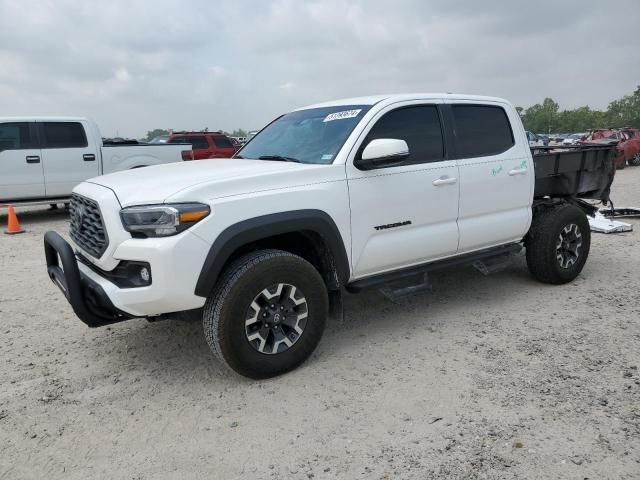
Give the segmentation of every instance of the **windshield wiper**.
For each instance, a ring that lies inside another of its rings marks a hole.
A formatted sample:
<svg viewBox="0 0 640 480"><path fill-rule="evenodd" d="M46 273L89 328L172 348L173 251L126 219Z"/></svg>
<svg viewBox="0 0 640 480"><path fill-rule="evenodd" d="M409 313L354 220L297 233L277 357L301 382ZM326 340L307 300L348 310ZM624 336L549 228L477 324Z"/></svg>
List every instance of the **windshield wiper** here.
<svg viewBox="0 0 640 480"><path fill-rule="evenodd" d="M284 156L278 155L263 155L258 157L258 159L263 160L267 160L282 161L300 163L302 162L296 158Z"/></svg>

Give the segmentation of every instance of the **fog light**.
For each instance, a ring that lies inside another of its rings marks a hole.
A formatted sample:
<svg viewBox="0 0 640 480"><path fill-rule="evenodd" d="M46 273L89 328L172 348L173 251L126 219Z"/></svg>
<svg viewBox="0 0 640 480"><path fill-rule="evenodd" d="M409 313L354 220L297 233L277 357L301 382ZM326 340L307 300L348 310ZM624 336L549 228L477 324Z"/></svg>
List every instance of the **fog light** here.
<svg viewBox="0 0 640 480"><path fill-rule="evenodd" d="M146 267L142 267L140 270L140 276L142 280L146 283L148 283L150 279L150 273L148 268Z"/></svg>

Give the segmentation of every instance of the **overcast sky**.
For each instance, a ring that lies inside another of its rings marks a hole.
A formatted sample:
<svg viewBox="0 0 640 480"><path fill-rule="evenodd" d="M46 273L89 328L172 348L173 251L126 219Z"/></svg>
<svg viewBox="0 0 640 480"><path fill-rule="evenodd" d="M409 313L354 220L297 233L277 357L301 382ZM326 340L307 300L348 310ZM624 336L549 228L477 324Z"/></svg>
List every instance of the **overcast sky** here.
<svg viewBox="0 0 640 480"><path fill-rule="evenodd" d="M299 106L342 97L399 92L461 92L501 96L526 107L551 95L564 109L586 104L600 109L640 85L640 0L592 1L556 0L552 1L424 0L311 1L295 0L174 1L0 0L0 115L80 115L95 118L105 136L142 136L152 128L197 129L257 129L279 114Z"/></svg>

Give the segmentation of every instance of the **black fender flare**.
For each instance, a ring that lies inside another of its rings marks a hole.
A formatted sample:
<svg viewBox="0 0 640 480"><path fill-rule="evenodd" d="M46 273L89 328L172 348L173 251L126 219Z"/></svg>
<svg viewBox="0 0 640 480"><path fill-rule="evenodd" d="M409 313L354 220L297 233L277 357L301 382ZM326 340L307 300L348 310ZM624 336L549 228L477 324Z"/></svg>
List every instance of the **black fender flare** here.
<svg viewBox="0 0 640 480"><path fill-rule="evenodd" d="M344 242L338 228L332 218L325 211L310 209L274 213L244 220L228 227L220 233L210 248L199 276L195 289L195 294L202 297L208 297L212 292L226 262L237 249L247 244L274 236L288 233L310 231L320 235L333 258L339 282L344 285L348 281L350 274L348 258Z"/></svg>

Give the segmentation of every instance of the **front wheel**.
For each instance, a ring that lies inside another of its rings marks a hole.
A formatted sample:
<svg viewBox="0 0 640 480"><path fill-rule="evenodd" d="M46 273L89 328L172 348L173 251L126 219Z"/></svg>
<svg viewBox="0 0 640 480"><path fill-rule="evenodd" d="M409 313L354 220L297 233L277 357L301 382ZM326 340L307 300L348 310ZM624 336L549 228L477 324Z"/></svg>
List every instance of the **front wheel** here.
<svg viewBox="0 0 640 480"><path fill-rule="evenodd" d="M569 204L564 204L536 212L531 228L525 240L527 265L533 277L544 283L559 284L570 282L579 275L583 268L590 250L590 227L585 213L576 206Z"/></svg>
<svg viewBox="0 0 640 480"><path fill-rule="evenodd" d="M632 166L640 166L640 152L638 153L637 153L632 157L628 160L629 165Z"/></svg>
<svg viewBox="0 0 640 480"><path fill-rule="evenodd" d="M233 370L242 375L256 379L272 377L294 369L306 360L315 349L323 333L328 313L328 296L322 277L312 265L301 257L279 250L262 250L245 255L232 263L221 277L212 296L206 302L203 314L203 326L206 339L212 351Z"/></svg>

